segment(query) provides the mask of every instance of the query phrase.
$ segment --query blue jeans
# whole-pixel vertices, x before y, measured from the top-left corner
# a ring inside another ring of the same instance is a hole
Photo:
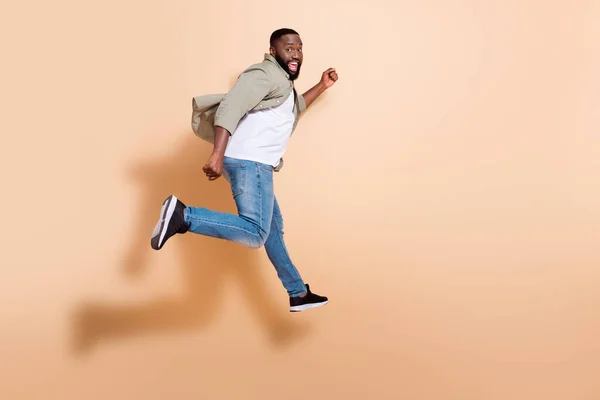
[[[187,207],[184,212],[185,220],[189,226],[189,231],[195,233],[211,237],[224,239],[252,248],[259,248],[264,246],[268,256],[289,296],[297,296],[306,293],[306,287],[298,271],[292,262],[286,248],[283,236],[283,218],[278,204],[274,194],[273,175],[274,171],[272,166],[256,162],[224,157],[223,175],[230,184],[232,192],[238,211],[238,215],[215,211],[200,207]]]

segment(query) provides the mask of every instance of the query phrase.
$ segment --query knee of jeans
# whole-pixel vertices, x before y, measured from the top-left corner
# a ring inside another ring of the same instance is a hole
[[[266,240],[264,239],[260,236],[253,238],[249,241],[248,246],[249,248],[258,249],[264,246]]]
[[[254,248],[260,248],[264,246],[267,240],[269,233],[268,231],[264,231],[263,229],[258,229],[257,234],[250,241],[249,247]]]

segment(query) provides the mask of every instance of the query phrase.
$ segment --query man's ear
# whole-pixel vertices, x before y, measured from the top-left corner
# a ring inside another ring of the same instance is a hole
[[[272,57],[275,57],[275,51],[274,47],[271,46],[269,52]]]

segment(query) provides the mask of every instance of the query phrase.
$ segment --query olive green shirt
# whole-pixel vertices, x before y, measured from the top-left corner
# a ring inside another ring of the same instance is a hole
[[[192,99],[192,116],[191,123],[193,131],[200,138],[210,143],[214,143],[215,133],[215,126],[219,126],[227,130],[233,136],[239,122],[248,112],[279,106],[284,102],[293,90],[295,98],[293,133],[297,126],[301,113],[306,110],[306,103],[302,95],[296,93],[293,82],[289,79],[289,75],[270,54],[265,54],[263,62],[251,66],[241,73],[234,87],[227,94],[213,94],[197,96]],[[277,171],[283,167],[283,158],[275,169]]]

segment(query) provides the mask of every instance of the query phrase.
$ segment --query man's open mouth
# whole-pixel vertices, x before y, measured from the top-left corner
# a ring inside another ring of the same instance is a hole
[[[296,73],[298,70],[298,63],[296,62],[292,62],[288,63],[288,68],[291,73]]]

